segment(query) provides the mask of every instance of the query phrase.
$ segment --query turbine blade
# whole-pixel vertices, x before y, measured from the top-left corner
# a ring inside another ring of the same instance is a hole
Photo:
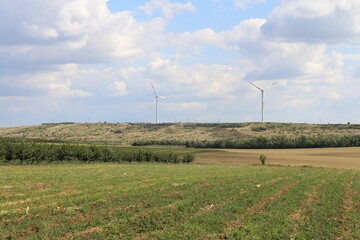
[[[153,103],[150,105],[150,109],[155,105],[157,100],[155,99]]]
[[[158,96],[158,98],[165,99],[170,99],[170,97],[162,96]]]
[[[157,98],[158,96],[155,90],[153,83],[151,83],[152,88],[154,93]]]
[[[250,81],[248,82],[253,85],[255,87],[261,91],[263,91],[263,89],[262,89]]]
[[[270,88],[277,84],[279,82],[276,82],[274,83],[268,87],[263,90],[265,90]]]

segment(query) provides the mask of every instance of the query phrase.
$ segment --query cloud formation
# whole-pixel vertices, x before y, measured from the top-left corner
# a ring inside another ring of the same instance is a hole
[[[166,111],[162,113],[162,119],[179,119],[190,114],[195,121],[226,121],[257,120],[258,112],[259,92],[247,83],[252,80],[264,85],[279,82],[266,97],[266,110],[275,112],[268,119],[275,121],[318,121],[319,116],[313,116],[311,112],[317,111],[330,121],[352,121],[360,117],[358,89],[360,85],[360,3],[356,0],[284,0],[262,17],[243,19],[244,11],[269,7],[260,0],[213,1],[212,7],[219,7],[219,12],[213,13],[203,1],[193,2],[189,1],[159,0],[140,1],[136,7],[126,7],[129,2],[118,2],[123,10],[110,9],[108,0],[34,0],[30,1],[12,0],[0,0],[0,106],[11,118],[26,119],[22,124],[48,121],[50,115],[58,115],[69,121],[85,121],[90,112],[101,121],[135,121],[139,118],[151,122],[154,114],[148,109],[153,99],[150,83],[154,82],[162,95],[170,96],[173,100],[162,103]]]
[[[34,64],[35,61],[40,64],[85,63],[104,63],[116,60],[129,61],[129,59],[141,59],[152,55],[163,43],[162,35],[164,30],[165,22],[159,18],[151,19],[147,21],[140,22],[135,19],[130,12],[126,11],[115,13],[111,13],[106,4],[106,0],[76,0],[72,1],[60,0],[49,1],[37,0],[27,2],[16,0],[3,0],[0,4],[0,57],[11,63]]]
[[[235,2],[234,3],[236,8],[245,9],[249,4],[262,3],[266,2],[266,0],[235,0]]]
[[[273,11],[262,28],[262,32],[265,36],[274,38],[280,40],[299,42],[338,44],[360,44],[360,17],[358,13],[360,12],[360,2],[355,0],[320,0],[316,1],[306,0],[295,0],[291,1],[282,1],[282,5]]]
[[[190,11],[195,12],[196,8],[191,2],[187,2],[183,4],[182,3],[172,2],[168,0],[152,0],[142,5],[144,6],[140,6],[140,9],[144,10],[144,11],[147,15],[152,16],[156,11],[160,11],[163,15],[164,17],[168,19],[172,18],[177,14],[179,14],[183,12]]]

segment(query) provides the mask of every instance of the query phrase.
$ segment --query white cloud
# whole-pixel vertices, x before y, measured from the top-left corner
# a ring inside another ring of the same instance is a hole
[[[22,96],[0,96],[0,101],[24,101],[28,98]]]
[[[151,93],[150,83],[155,82],[158,94],[172,97],[178,101],[190,101],[185,98],[191,98],[193,103],[196,100],[233,98],[232,97],[238,94],[237,89],[243,84],[242,79],[246,73],[241,68],[217,64],[206,66],[208,65],[199,64],[187,66],[182,66],[168,59],[153,59],[145,68],[141,67],[133,68],[135,67],[120,69],[121,78],[126,80],[126,84],[138,84],[138,92],[141,88],[141,93],[146,92]],[[147,82],[146,90],[142,84],[141,78]]]
[[[7,110],[12,113],[17,113],[21,112],[25,110],[26,109],[22,108],[9,107]]]
[[[298,97],[300,96],[293,97],[295,96],[290,96],[286,98],[285,96],[284,101],[286,101],[286,108],[291,107],[299,109],[305,109],[314,104],[314,99],[302,99]]]
[[[115,92],[115,96],[123,96],[127,95],[126,87],[126,83],[122,81],[120,82],[116,82],[112,83],[109,87]]]
[[[224,79],[222,79],[219,81],[214,81],[210,84],[203,87],[204,88],[200,90],[199,95],[199,96],[208,97],[216,97],[224,99],[227,98],[231,97],[232,89],[228,87],[230,86],[221,82],[220,81]]]
[[[258,3],[263,3],[267,1],[265,0],[235,0],[234,3],[236,8],[245,9],[248,5]]]
[[[171,96],[173,100],[160,103],[173,115],[178,111],[184,115],[189,114],[202,121],[215,120],[242,121],[245,116],[258,120],[258,111],[252,106],[260,104],[260,94],[246,82],[254,79],[265,86],[275,81],[281,81],[266,94],[267,113],[274,109],[294,120],[296,115],[312,116],[312,112],[337,105],[346,111],[359,112],[357,107],[360,72],[359,50],[352,46],[360,44],[360,2],[353,0],[281,0],[279,8],[274,8],[268,19],[247,19],[237,23],[227,29],[216,30],[210,19],[204,19],[200,11],[194,18],[198,17],[204,21],[193,25],[205,27],[191,32],[167,33],[166,23],[171,21],[170,29],[179,25],[174,16],[184,12],[193,12],[197,9],[190,1],[150,0],[135,11],[110,12],[105,0],[33,0],[29,1],[13,0],[0,0],[0,106],[19,114],[19,109],[28,115],[46,116],[48,112],[59,113],[75,111],[80,116],[98,108],[98,116],[112,116],[120,107],[138,116],[146,115],[153,98],[150,82],[154,82],[160,95]],[[237,2],[237,7],[243,9],[252,4],[266,2],[261,0],[230,0],[230,4]],[[233,9],[224,9],[225,1],[211,0],[221,4],[211,4],[221,7],[221,14],[234,14]],[[220,21],[228,17],[209,15]],[[36,121],[48,121],[39,117]]]
[[[29,2],[18,0],[2,0],[0,4],[0,64],[4,66],[12,66],[16,65],[18,69],[25,65],[37,65],[42,67],[46,64],[81,63],[106,63],[120,60],[126,62],[130,62],[136,59],[143,59],[157,54],[157,49],[165,45],[164,36],[165,21],[159,18],[155,18],[144,21],[137,21],[131,13],[127,11],[111,13],[106,4],[106,0],[55,0],[50,2],[42,0],[34,0]]]
[[[302,81],[305,83],[313,83],[317,82],[330,83],[336,83],[341,81],[343,62],[340,54],[334,53],[327,53],[325,45],[310,45],[302,43],[283,43],[262,41],[257,43],[254,47],[258,46],[258,49],[262,49],[258,56],[252,56],[245,52],[245,54],[253,60],[254,67],[252,71],[248,73],[247,78],[251,80],[282,79],[289,79],[295,81]]]
[[[325,44],[310,44],[299,42],[283,42],[265,38],[262,34],[261,30],[262,26],[267,23],[265,19],[249,19],[242,22],[228,31],[216,32],[211,29],[202,29],[193,33],[186,33],[173,36],[173,42],[178,46],[184,48],[202,48],[207,45],[214,46],[227,50],[237,50],[240,56],[247,59],[247,68],[243,69],[246,74],[245,79],[250,80],[291,79],[297,81],[310,82],[323,82],[334,83],[342,81],[342,74],[343,62],[342,55],[336,52],[328,52]]]
[[[334,89],[333,90],[328,93],[330,94],[328,94],[331,99],[333,100],[337,100],[343,98],[343,95],[339,93]]]
[[[35,24],[28,24],[26,21],[22,24],[24,24],[24,28],[27,34],[32,38],[36,38],[43,39],[47,40],[52,38],[56,38],[60,35],[59,34],[54,28],[43,28]]]
[[[358,13],[360,12],[360,1],[356,0],[319,0],[315,1],[309,0],[292,0],[290,1],[282,1],[282,5],[278,8],[274,9],[267,21],[262,28],[262,32],[265,36],[274,38],[278,40],[286,40],[299,42],[299,41],[315,43],[340,44],[360,44],[360,17]]]
[[[90,97],[94,95],[92,90],[96,91],[96,89],[92,89],[89,92],[89,88],[84,85],[78,87],[81,75],[84,75],[84,71],[80,69],[75,64],[67,64],[55,69],[44,71],[39,71],[35,73],[27,73],[0,77],[1,89],[9,95],[17,96],[19,97],[11,97],[17,100],[25,98],[27,99],[33,97],[47,97],[55,99],[66,98],[79,98]],[[87,85],[91,85],[90,80],[86,76],[83,78],[87,80]],[[86,88],[88,89],[81,89]]]
[[[196,12],[196,8],[191,2],[187,2],[183,4],[181,3],[173,3],[168,0],[151,0],[151,1],[140,7],[147,15],[152,16],[154,12],[158,10],[163,14],[165,18],[172,18],[177,14],[188,11]]]
[[[69,97],[73,96],[78,97],[89,97],[93,96],[93,93],[77,89],[72,89],[71,87],[72,79],[66,78],[66,74],[59,72],[39,72],[39,73],[28,75],[23,76],[23,79],[21,79],[21,82],[30,88],[43,90],[45,95],[48,95],[52,97]]]
[[[265,23],[265,19],[249,19],[243,21],[238,25],[229,30],[216,33],[215,31],[209,28],[199,30],[195,32],[191,33],[186,32],[182,34],[172,35],[172,42],[176,45],[180,47],[193,48],[201,48],[207,45],[217,46],[226,50],[235,50],[240,48],[248,43],[258,39],[260,34],[260,27]]]
[[[166,106],[166,110],[175,110],[173,111],[180,110],[193,110],[206,109],[207,107],[207,105],[203,103],[197,102],[184,102],[180,103],[166,103],[165,108]]]

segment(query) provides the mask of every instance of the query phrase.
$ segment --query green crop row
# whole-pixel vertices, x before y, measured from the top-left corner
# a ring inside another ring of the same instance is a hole
[[[181,154],[168,151],[159,152],[143,149],[126,149],[115,146],[82,145],[68,144],[58,144],[40,143],[25,141],[18,142],[14,141],[0,141],[0,164],[32,164],[55,163],[59,163],[78,162],[82,163],[103,162],[149,162],[172,163],[188,163],[194,161],[194,157],[191,153]]]
[[[0,166],[0,239],[172,239],[234,239],[317,239],[321,240],[336,239],[359,240],[359,206],[360,176],[358,171],[311,168],[264,167],[205,165],[125,164],[102,164],[80,165],[72,164],[68,165],[19,166]]]
[[[284,136],[262,137],[258,137],[242,139],[231,139],[210,141],[206,140],[199,141],[199,140],[188,141],[172,140],[142,140],[134,142],[132,146],[161,145],[183,146],[195,148],[227,148],[250,149],[278,149],[301,148],[314,148],[337,147],[356,147],[360,146],[360,135],[356,135],[340,136],[334,135],[332,136],[310,136],[290,137]]]

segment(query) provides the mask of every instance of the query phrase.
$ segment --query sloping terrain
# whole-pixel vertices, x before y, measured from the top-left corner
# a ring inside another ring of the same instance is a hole
[[[54,123],[28,126],[6,128],[0,128],[0,137],[23,138],[61,141],[84,142],[105,142],[126,145],[131,145],[134,141],[143,140],[167,140],[171,139],[182,140],[210,140],[248,138],[258,136],[272,136],[283,135],[287,136],[332,135],[349,135],[360,134],[360,125],[350,124],[303,124],[281,123],[168,123],[164,124],[126,123]]]

